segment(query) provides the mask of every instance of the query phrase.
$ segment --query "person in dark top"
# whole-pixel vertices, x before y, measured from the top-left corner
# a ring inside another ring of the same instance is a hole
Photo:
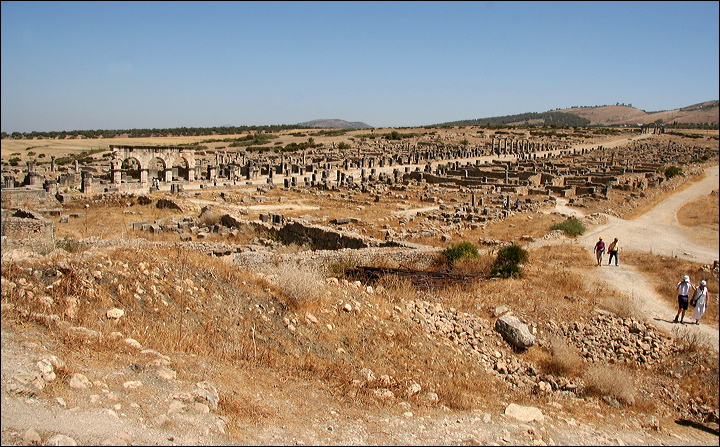
[[[609,255],[608,265],[610,265],[614,256],[615,259],[615,265],[618,266],[618,253],[619,247],[618,238],[614,238],[613,242],[610,243],[608,247],[608,251]]]
[[[692,284],[688,275],[683,276],[683,280],[677,283],[676,288],[678,292],[678,310],[673,322],[678,324],[678,317],[680,317],[680,323],[684,325],[684,321],[685,312],[688,308],[688,304],[689,298],[690,293],[696,289]]]

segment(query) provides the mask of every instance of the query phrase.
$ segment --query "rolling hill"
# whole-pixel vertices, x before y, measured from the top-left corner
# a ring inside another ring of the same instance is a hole
[[[712,100],[677,109],[651,112],[647,112],[628,105],[611,105],[587,107],[576,107],[561,109],[540,113],[531,113],[451,122],[438,124],[448,126],[489,125],[521,125],[525,124],[544,125],[598,125],[602,126],[625,125],[640,125],[649,124],[662,120],[661,122],[667,124],[704,124],[717,125],[719,121],[719,100]]]
[[[322,128],[345,129],[360,129],[371,128],[373,127],[363,122],[348,122],[344,120],[336,119],[318,119],[314,120],[296,124],[297,126],[314,128]]]

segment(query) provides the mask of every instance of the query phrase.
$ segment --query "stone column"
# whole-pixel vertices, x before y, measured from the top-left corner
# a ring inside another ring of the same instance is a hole
[[[116,184],[121,184],[122,172],[118,167],[118,162],[114,161],[112,162],[111,163],[111,183]]]
[[[92,180],[93,176],[90,172],[83,172],[82,174],[81,185],[81,192],[86,193],[88,193],[92,184]]]

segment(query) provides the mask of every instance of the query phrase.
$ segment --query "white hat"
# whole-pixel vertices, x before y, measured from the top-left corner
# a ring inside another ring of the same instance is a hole
[[[706,286],[706,281],[704,280],[702,280],[700,284],[703,286]]]
[[[690,277],[687,275],[685,275],[683,279],[685,281],[690,281]]]

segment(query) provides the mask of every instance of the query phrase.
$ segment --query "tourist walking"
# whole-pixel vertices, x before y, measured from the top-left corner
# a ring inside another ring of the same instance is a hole
[[[691,305],[695,306],[693,317],[695,320],[695,324],[699,324],[700,319],[705,312],[708,295],[708,291],[706,281],[702,280],[699,286],[696,288],[695,293],[691,301]]]
[[[599,239],[595,245],[594,250],[594,251],[596,255],[597,265],[601,266],[602,262],[602,258],[605,250],[605,244],[603,241],[602,237],[599,237]]]
[[[683,276],[683,280],[677,283],[676,288],[678,295],[678,310],[673,322],[674,323],[678,323],[678,317],[680,317],[680,323],[684,325],[684,320],[685,312],[688,308],[688,304],[690,292],[695,290],[695,288],[692,284],[688,275]]]
[[[615,265],[618,266],[618,253],[619,247],[618,238],[614,238],[614,240],[609,244],[608,249],[609,257],[608,261],[608,265],[610,265],[612,261],[613,257],[615,260]]]

